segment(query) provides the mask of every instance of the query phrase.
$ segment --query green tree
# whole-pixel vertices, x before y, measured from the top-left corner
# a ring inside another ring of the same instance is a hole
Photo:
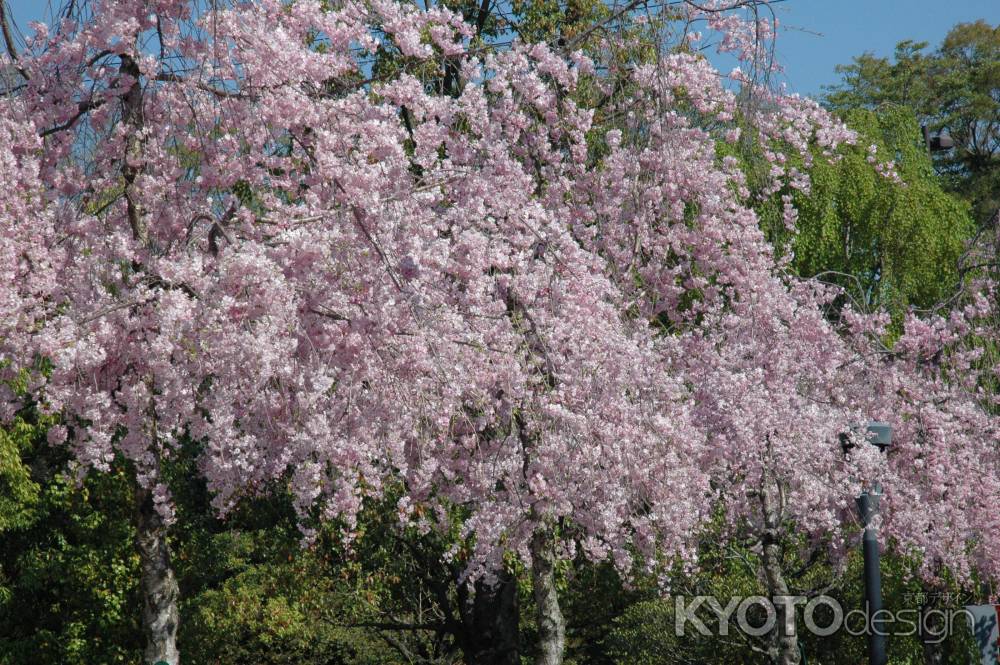
[[[981,224],[990,221],[1000,208],[1000,28],[980,21],[955,25],[937,49],[929,52],[927,43],[908,40],[898,43],[893,59],[875,57],[871,52],[857,56],[851,64],[837,66],[843,80],[838,84],[827,88],[826,103],[830,108],[844,114],[858,108],[875,109],[887,103],[909,106],[931,132],[945,131],[955,139],[955,150],[934,154],[934,163],[948,189],[958,193],[973,205],[975,219]]]
[[[846,113],[847,124],[859,134],[856,145],[843,147],[836,161],[817,158],[807,170],[812,183],[808,191],[786,187],[757,208],[765,228],[778,250],[793,253],[793,268],[802,276],[818,276],[842,286],[854,301],[864,307],[886,306],[897,318],[910,307],[930,308],[950,298],[958,284],[958,262],[975,230],[965,203],[944,191],[935,176],[916,120],[909,108],[885,104],[876,111],[856,108]],[[789,195],[799,212],[796,234],[789,233],[783,220],[783,203]],[[884,174],[893,169],[897,177]]]
[[[16,498],[20,519],[3,532],[0,559],[3,589],[0,595],[0,661],[3,665],[82,662],[134,664],[141,649],[136,591],[137,561],[132,553],[127,477],[119,466],[106,474],[94,475],[78,485],[67,470],[65,454],[44,444],[44,428],[24,423],[0,437],[24,442],[16,461],[29,475],[21,475],[22,482],[33,489]]]
[[[247,500],[226,520],[219,520],[210,508],[208,493],[191,471],[193,457],[181,455],[168,464],[183,525],[172,535],[179,581],[187,599],[181,608],[181,642],[189,648],[187,661],[194,665],[231,663],[372,665],[403,662],[379,633],[362,625],[389,593],[386,579],[401,572],[379,558],[385,578],[366,570],[337,543],[325,541],[319,546],[303,549],[289,497]],[[129,517],[134,508],[130,469],[118,458],[107,473],[90,474],[77,483],[64,450],[45,444],[46,423],[29,411],[0,437],[0,665],[61,665],[65,663],[138,664],[144,640],[139,621],[138,560],[132,545],[136,533]]]

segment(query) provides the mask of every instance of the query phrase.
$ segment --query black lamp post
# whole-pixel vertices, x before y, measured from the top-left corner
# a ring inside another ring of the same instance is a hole
[[[877,533],[872,524],[878,513],[879,501],[882,494],[882,487],[877,481],[870,490],[863,491],[856,501],[863,526],[862,547],[864,563],[864,577],[865,603],[869,619],[868,649],[870,665],[887,665],[886,636],[881,627],[880,613],[883,609],[882,602],[880,568],[880,557]],[[865,428],[870,443],[878,447],[882,453],[890,446],[892,431],[889,423],[870,421]],[[845,435],[841,440],[846,452],[852,445]]]

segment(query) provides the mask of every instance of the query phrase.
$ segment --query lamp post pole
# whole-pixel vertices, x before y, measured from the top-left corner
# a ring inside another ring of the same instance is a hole
[[[880,483],[876,482],[871,489],[862,492],[856,500],[863,528],[862,547],[864,566],[864,602],[868,624],[868,652],[870,665],[887,665],[886,635],[882,627],[881,614],[883,610],[881,589],[880,556],[877,532],[873,523],[878,514],[879,506],[882,490]],[[878,447],[884,453],[891,443],[892,430],[888,422],[870,421],[865,428],[865,433],[870,443]],[[848,436],[842,435],[841,441],[845,452],[853,446]]]
[[[864,591],[868,622],[868,648],[870,665],[887,665],[886,648],[886,637],[881,628],[882,601],[880,567],[880,554],[877,533],[871,522],[877,514],[881,488],[876,485],[871,491],[864,492],[856,499],[864,528],[862,539],[862,547],[864,563]]]
[[[879,504],[882,493],[882,486],[877,481],[871,489],[863,492],[856,500],[864,530],[862,540],[864,571],[865,602],[869,620],[868,648],[870,665],[887,665],[886,635],[882,627],[881,614],[883,610],[881,586],[879,542],[876,529],[872,523],[878,514]],[[891,443],[891,426],[886,423],[873,421],[868,423],[866,430],[870,442],[884,452]]]

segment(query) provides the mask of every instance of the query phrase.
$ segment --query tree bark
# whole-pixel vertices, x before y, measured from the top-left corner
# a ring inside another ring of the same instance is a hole
[[[944,617],[934,611],[938,609],[938,598],[939,590],[932,587],[924,587],[923,591],[927,596],[927,600],[920,606],[920,629],[919,634],[922,644],[923,658],[925,665],[942,665],[946,662],[944,650],[944,642],[939,638],[947,628]]]
[[[156,510],[151,489],[140,486],[136,489],[136,543],[140,558],[140,587],[142,599],[141,617],[146,638],[145,661],[150,665],[162,662],[172,665],[179,665],[179,654],[177,646],[179,588],[171,564],[166,523]],[[136,182],[145,165],[142,136],[144,127],[143,91],[140,67],[132,54],[125,52],[119,54],[120,61],[119,74],[131,78],[131,85],[121,98],[122,110],[122,121],[130,130],[126,139],[126,149],[121,168],[128,221],[134,241],[144,249],[152,249],[146,210],[141,201],[141,192],[137,191]],[[151,404],[151,413],[156,413]]]
[[[531,544],[533,593],[536,606],[536,619],[539,637],[538,651],[534,665],[561,665],[563,661],[566,624],[560,608],[556,586],[554,540],[551,529],[540,526],[533,536]]]
[[[944,652],[944,646],[942,642],[933,643],[924,639],[923,642],[923,652],[925,665],[942,665],[945,663]]]
[[[795,609],[783,603],[775,602],[776,622],[770,637],[768,652],[772,663],[776,665],[797,665],[800,661],[800,654],[796,631],[786,631],[786,626],[795,626]],[[763,547],[763,566],[768,589],[772,602],[776,596],[790,596],[789,589],[781,568],[782,554],[781,545],[766,538]]]
[[[147,641],[144,657],[147,665],[152,665],[161,661],[171,665],[179,665],[179,654],[177,646],[177,634],[179,623],[179,612],[178,607],[179,589],[171,564],[169,546],[167,540],[167,528],[155,507],[151,490],[138,487],[136,494],[136,543],[140,558],[140,585],[142,601],[141,618]]]
[[[800,661],[800,653],[795,624],[795,608],[774,599],[779,596],[787,597],[791,595],[782,569],[783,559],[783,549],[780,542],[784,496],[777,481],[771,481],[770,474],[765,474],[760,495],[765,529],[761,540],[763,569],[766,585],[777,614],[775,625],[769,637],[768,654],[773,665],[798,665]]]

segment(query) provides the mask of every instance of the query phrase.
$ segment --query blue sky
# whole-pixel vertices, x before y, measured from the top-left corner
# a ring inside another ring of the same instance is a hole
[[[994,25],[1000,24],[1000,0],[877,0],[786,0],[774,5],[781,27],[777,44],[777,58],[785,67],[785,77],[790,90],[810,95],[822,93],[822,86],[837,82],[834,65],[849,62],[853,56],[868,50],[880,56],[890,56],[896,43],[904,39],[911,39],[938,44],[952,25],[983,18]],[[7,0],[19,25],[26,31],[28,21],[42,19],[47,16],[50,4],[58,5],[60,0]]]
[[[867,0],[788,0],[774,6],[780,23],[776,57],[786,68],[785,76],[790,89],[805,94],[815,94],[822,91],[822,86],[836,82],[835,65],[848,62],[856,55],[869,50],[879,56],[891,56],[897,42],[907,39],[929,42],[933,46],[939,44],[950,28],[957,23],[984,19],[994,26],[1000,24],[1000,0]]]

